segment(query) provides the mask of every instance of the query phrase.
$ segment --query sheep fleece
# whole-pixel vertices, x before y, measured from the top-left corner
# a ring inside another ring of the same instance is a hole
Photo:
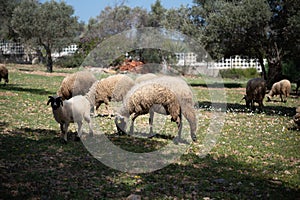
[[[291,88],[291,84],[289,80],[283,79],[285,80],[282,80],[273,84],[271,91],[269,92],[269,96],[279,95],[282,94],[280,95],[285,95],[285,97],[289,96],[289,95]]]
[[[68,99],[69,99],[73,96],[80,95],[85,95],[89,90],[89,89],[96,80],[95,76],[91,73],[86,71],[81,71],[73,74],[69,75],[64,78],[58,91],[57,90],[57,95],[63,97],[63,100]]]
[[[138,88],[132,92],[129,96],[129,98],[124,102],[127,102],[127,107],[129,114],[135,113],[140,115],[148,113],[151,107],[155,104],[160,104],[166,109],[167,113],[171,115],[172,119],[176,122],[181,113],[180,109],[180,105],[175,94],[170,90],[165,87],[158,84],[149,84]]]
[[[95,83],[98,86],[92,86],[93,90],[96,90],[90,92],[95,92],[95,97],[96,103],[101,103],[103,102],[107,104],[112,99],[116,101],[122,101],[127,92],[134,85],[134,81],[129,77],[125,75],[113,75]]]

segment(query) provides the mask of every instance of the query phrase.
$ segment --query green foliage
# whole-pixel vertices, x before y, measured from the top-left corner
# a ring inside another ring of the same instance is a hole
[[[283,63],[283,73],[289,80],[294,81],[299,79],[300,77],[300,63],[298,63],[292,60],[288,60]]]
[[[14,40],[18,37],[13,29],[10,22],[11,22],[12,16],[13,11],[20,1],[21,0],[0,0],[0,25],[1,23],[0,30],[0,38],[3,39],[10,39]]]
[[[65,56],[61,57],[56,60],[55,61],[55,65],[59,67],[66,68],[73,68],[80,67],[84,59],[84,58],[81,54],[77,53],[74,54],[69,56]]]
[[[259,75],[256,69],[257,68],[252,68],[242,69],[232,68],[234,69],[228,69],[220,70],[220,75],[224,78],[232,78],[236,79],[247,78],[247,79],[256,77],[260,76]]]
[[[53,0],[40,4],[38,2],[29,0],[24,0],[16,7],[13,13],[12,20],[12,25],[14,29],[24,41],[31,43],[34,47],[42,47],[46,50],[47,64],[47,70],[52,72],[52,59],[51,54],[54,50],[58,50],[67,45],[71,42],[73,42],[79,28],[79,24],[77,21],[77,17],[73,16],[74,12],[73,8],[65,3],[64,1],[60,2],[57,2]]]
[[[137,7],[133,8],[123,5],[117,5],[114,7],[107,7],[101,11],[100,15],[95,18],[90,19],[85,32],[84,37],[90,40],[95,38],[99,38],[101,40],[108,37],[130,29],[136,27],[136,28],[145,26],[147,19],[147,10]]]

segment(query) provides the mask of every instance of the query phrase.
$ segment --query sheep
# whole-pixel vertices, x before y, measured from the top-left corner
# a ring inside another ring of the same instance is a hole
[[[141,82],[153,79],[159,77],[155,74],[151,73],[146,73],[148,74],[144,74],[140,76],[138,76],[135,80],[135,84],[137,84]]]
[[[282,102],[286,102],[291,90],[291,84],[289,80],[285,79],[282,80],[273,84],[271,89],[267,95],[268,101],[271,101],[271,97],[273,97],[275,95],[280,95],[281,101]],[[286,96],[285,97],[285,99],[283,99],[282,95]]]
[[[118,74],[120,75],[113,75],[99,81],[96,81],[91,87],[89,91],[89,95],[93,95],[95,99],[95,101],[96,111],[100,107],[102,103],[105,103],[106,110],[109,111],[108,107],[110,101],[114,101],[118,102],[122,101],[126,94],[131,88],[134,84],[134,83],[133,79],[128,76]]]
[[[79,95],[85,95],[89,90],[89,89],[96,80],[97,82],[97,80],[94,75],[90,72],[86,71],[80,71],[75,73],[74,73],[65,77],[62,82],[60,87],[57,92],[57,96],[61,96],[63,101],[64,100],[69,99],[74,96]]]
[[[264,79],[260,78],[253,78],[248,81],[246,85],[246,94],[243,98],[246,102],[246,106],[247,108],[251,107],[252,110],[255,110],[255,106],[254,104],[255,102],[259,104],[259,109],[261,112],[264,105],[263,104],[263,100],[265,96],[266,92],[266,82]]]
[[[53,114],[55,119],[60,125],[60,127],[62,134],[64,142],[67,143],[67,136],[68,128],[70,123],[77,123],[78,127],[78,137],[80,137],[82,133],[82,127],[83,119],[88,123],[89,127],[89,133],[91,137],[93,134],[91,117],[90,116],[90,110],[93,103],[90,101],[88,96],[86,96],[78,95],[73,97],[68,100],[62,100],[62,97],[58,96],[49,96],[49,101],[48,99],[47,105],[51,104]]]
[[[149,113],[153,106],[158,104],[162,106],[165,110],[165,114],[171,115],[171,121],[176,122],[178,129],[178,138],[180,139],[181,136],[182,120],[181,108],[180,103],[177,98],[175,93],[166,87],[156,83],[150,83],[138,85],[132,88],[128,93],[124,99],[122,107],[119,109],[118,116],[114,119],[117,126],[117,129],[122,131],[126,129],[127,121],[129,117],[133,114],[132,121],[130,129],[130,133],[133,133],[134,122],[137,117],[145,114]]]
[[[161,77],[154,78],[141,83],[142,84],[154,83],[158,83],[166,87],[176,94],[177,97],[180,102],[181,107],[183,116],[186,118],[189,123],[190,129],[190,133],[193,140],[196,141],[196,135],[195,135],[197,128],[197,122],[195,108],[194,110],[194,105],[193,94],[190,88],[187,84],[183,79],[179,77],[165,76],[159,76]],[[152,134],[152,126],[153,122],[154,112],[162,114],[164,114],[160,111],[163,110],[157,106],[153,107],[153,112],[148,113],[150,114],[149,120],[150,126],[150,134]]]
[[[5,79],[4,85],[9,82],[8,75],[8,70],[4,65],[0,65],[0,83],[3,77],[4,81]]]
[[[296,108],[296,114],[293,116],[293,120],[295,124],[297,124],[298,127],[300,127],[300,106]]]

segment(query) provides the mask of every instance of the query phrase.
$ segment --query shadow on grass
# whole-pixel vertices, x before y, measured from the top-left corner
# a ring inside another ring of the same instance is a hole
[[[220,199],[295,199],[300,191],[296,189],[291,189],[285,182],[271,178],[264,174],[263,170],[259,170],[254,166],[244,163],[240,163],[233,157],[229,156],[225,158],[215,158],[208,156],[201,158],[192,154],[184,155],[182,159],[192,161],[188,165],[184,164],[173,164],[161,170],[148,174],[143,175],[143,179],[154,181],[149,181],[147,187],[151,188],[151,191],[163,198],[177,194],[181,194],[181,197],[192,199],[199,199],[205,197]],[[275,168],[280,168],[280,166],[275,166]]]
[[[11,84],[7,84],[6,86],[2,85],[1,84],[0,89],[10,91],[22,92],[26,92],[34,94],[43,95],[49,95],[53,93],[44,89],[34,88],[29,88],[23,87],[20,85]]]
[[[217,103],[205,101],[202,102],[198,101],[196,105],[196,107],[200,109],[204,109],[208,111],[216,110],[221,109],[222,112],[231,112],[244,113],[253,112],[253,111],[247,108],[245,104],[233,103]],[[295,115],[295,109],[294,107],[274,106],[264,106],[263,108],[263,112],[264,114],[274,116],[272,115],[285,116],[291,117]],[[257,108],[258,107],[256,104],[256,109],[255,112],[259,113],[258,109]],[[227,108],[226,109],[226,110],[223,109]]]
[[[217,158],[210,156],[200,158],[194,154],[190,153],[182,156],[181,160],[162,169],[151,173],[137,175],[120,172],[107,167],[91,156],[80,142],[71,142],[66,145],[59,143],[52,135],[55,131],[40,129],[30,129],[26,128],[13,130],[8,134],[0,134],[0,161],[1,171],[0,175],[1,181],[0,186],[1,198],[8,199],[32,199],[36,198],[47,199],[82,199],[111,198],[118,199],[125,198],[131,194],[139,194],[142,198],[157,199],[173,198],[188,199],[202,199],[206,197],[214,199],[295,199],[300,191],[280,180],[272,179],[265,170],[279,171],[283,168],[280,164],[268,166],[264,169],[260,169],[256,166],[240,162],[234,157],[230,156]],[[150,143],[150,150],[160,144],[156,141],[130,137],[117,137],[111,134],[109,138],[122,146],[126,145],[132,148],[145,148],[145,143]],[[2,123],[1,127],[6,124]]]
[[[196,83],[191,83],[190,86],[193,87],[200,87],[215,88],[239,88],[243,87],[243,85],[239,83],[218,83],[206,84],[198,83],[200,84]]]
[[[8,122],[0,121],[0,131],[2,131],[10,124]]]

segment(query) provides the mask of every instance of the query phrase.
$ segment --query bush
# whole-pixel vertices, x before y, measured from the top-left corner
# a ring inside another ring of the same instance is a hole
[[[299,79],[300,75],[300,64],[295,61],[291,60],[286,60],[288,61],[284,61],[282,65],[283,70],[283,74],[286,75],[284,76],[293,82]]]
[[[230,78],[234,79],[247,78],[251,78],[258,77],[259,75],[259,74],[256,69],[257,68],[251,68],[243,69],[231,68],[233,69],[228,69],[220,70],[220,73],[223,78]]]
[[[81,55],[75,53],[74,55],[66,56],[59,58],[55,61],[55,65],[56,65],[63,68],[74,68],[79,67],[82,63],[84,59],[83,58]]]

